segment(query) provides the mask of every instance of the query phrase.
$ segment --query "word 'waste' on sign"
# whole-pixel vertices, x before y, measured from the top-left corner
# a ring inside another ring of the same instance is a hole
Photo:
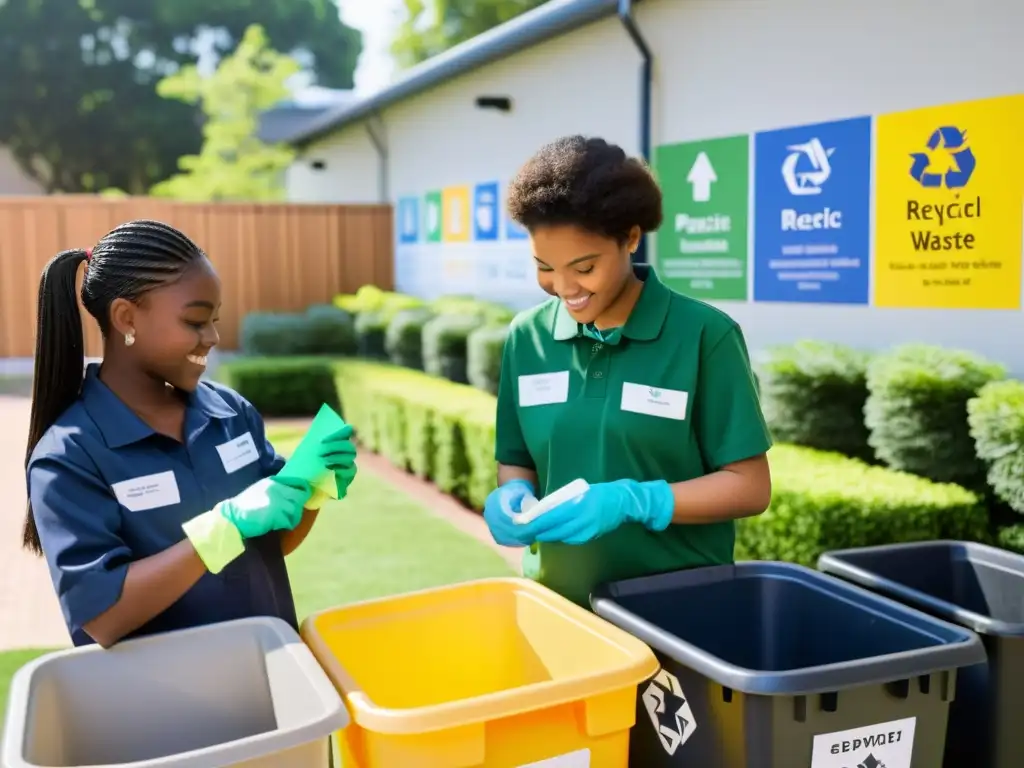
[[[1014,95],[882,115],[877,120],[876,159],[876,224],[874,304],[880,307],[958,309],[1019,309],[1021,305],[1022,183],[1024,176],[1024,95]]]
[[[661,146],[656,149],[654,166],[663,189],[665,221],[657,233],[655,267],[664,282],[684,294],[702,299],[747,300],[749,164],[749,136],[739,135],[714,139]]]

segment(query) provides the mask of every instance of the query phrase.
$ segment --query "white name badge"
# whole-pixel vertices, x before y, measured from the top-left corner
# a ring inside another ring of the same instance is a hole
[[[672,390],[631,383],[623,383],[621,402],[621,410],[664,418],[679,420],[685,420],[688,400],[688,393],[684,391]]]
[[[519,403],[521,407],[526,407],[567,402],[569,389],[569,371],[518,376]]]
[[[112,489],[119,503],[130,511],[135,512],[144,511],[174,505],[180,503],[180,494],[173,470],[160,473],[142,476],[113,484]]]
[[[251,434],[248,432],[233,440],[216,447],[222,461],[225,471],[230,474],[257,461],[259,457],[259,453]]]

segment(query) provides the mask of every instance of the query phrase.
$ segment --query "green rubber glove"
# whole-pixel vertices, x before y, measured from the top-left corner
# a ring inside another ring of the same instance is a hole
[[[312,495],[312,489],[308,482],[300,479],[276,476],[261,479],[234,497],[220,502],[212,509],[183,524],[183,530],[210,573],[218,573],[227,565],[244,552],[244,540],[261,536],[275,530],[291,530],[300,522],[305,505]]]
[[[356,448],[351,439],[354,429],[348,424],[323,438],[318,448],[318,455],[324,463],[326,469],[332,473],[337,489],[339,500],[345,498],[348,489],[357,474],[356,460]],[[328,498],[327,494],[317,491],[307,508],[318,509]]]

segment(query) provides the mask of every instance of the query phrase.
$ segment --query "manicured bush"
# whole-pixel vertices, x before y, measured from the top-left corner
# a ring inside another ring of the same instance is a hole
[[[509,332],[509,325],[487,325],[474,330],[467,339],[467,377],[471,385],[492,394],[497,394],[504,345]]]
[[[999,531],[997,541],[998,546],[1013,552],[1024,554],[1024,524],[1018,524],[1010,526],[1006,526]]]
[[[385,337],[385,346],[388,358],[394,364],[420,370],[423,370],[422,333],[424,324],[434,316],[434,311],[425,307],[400,310],[391,319],[387,327]]]
[[[340,408],[331,360],[327,358],[268,357],[264,358],[240,358],[223,363],[218,369],[217,378],[240,393],[265,417],[296,417],[314,415],[325,402],[336,409]]]
[[[737,558],[789,561],[812,566],[823,552],[833,549],[946,538],[987,541],[988,516],[979,496],[957,485],[934,483],[922,477],[875,466],[837,454],[781,443],[768,452],[773,478],[772,506],[763,515],[741,520],[737,527]]]
[[[865,421],[870,433],[869,442],[878,458],[893,468],[910,472],[940,482],[954,482],[975,490],[983,489],[985,484],[985,466],[977,456],[968,425],[967,403],[986,383],[1004,378],[1005,369],[971,352],[926,345],[911,344],[897,347],[889,352],[875,356],[869,365],[867,381],[869,393],[865,408]]]
[[[423,306],[425,302],[421,299],[404,294],[383,290],[373,285],[364,285],[354,294],[340,294],[333,299],[333,305],[346,311],[354,316],[370,312],[383,312],[390,316],[403,309]]]
[[[987,478],[994,494],[1017,512],[1024,515],[1024,382],[1012,380],[987,383],[967,404],[969,428],[973,439],[977,455],[988,467]]]
[[[379,310],[360,312],[355,318],[355,332],[357,340],[357,350],[360,357],[377,360],[387,360],[387,354],[385,341],[389,318],[386,312]]]
[[[868,444],[868,432],[864,422],[864,406],[868,394],[866,381],[867,353],[838,344],[814,341],[800,341],[793,345],[776,347],[769,350],[765,361],[758,366],[761,402],[764,413],[774,438],[780,442],[797,444],[868,460],[874,459],[874,452]]]
[[[977,495],[957,486],[933,483],[923,478],[874,466],[836,454],[779,444],[770,453],[774,486],[772,505],[764,515],[741,521],[738,527],[737,557],[790,560],[813,566],[821,552],[832,549],[892,542],[948,538],[987,541],[987,515]],[[495,397],[474,388],[449,382],[416,371],[362,361],[346,360],[336,363],[338,387],[347,420],[352,423],[364,445],[371,445],[364,434],[396,463],[434,481],[438,487],[479,510],[496,483],[494,452]]]
[[[515,312],[506,306],[496,303],[463,296],[443,296],[433,301],[430,306],[438,314],[469,314],[480,315],[486,323],[507,324],[513,319]]]
[[[349,313],[330,305],[316,305],[301,313],[253,312],[243,318],[240,334],[242,353],[248,356],[265,356],[350,355],[355,353],[357,348],[353,320]]]
[[[481,325],[481,318],[476,314],[441,314],[424,324],[422,336],[424,368],[430,374],[448,379],[457,383],[468,383],[467,364],[467,342],[469,334]]]

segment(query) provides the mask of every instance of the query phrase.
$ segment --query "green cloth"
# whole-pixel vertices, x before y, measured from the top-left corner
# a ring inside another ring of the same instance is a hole
[[[346,423],[329,405],[324,404],[314,419],[309,429],[291,456],[278,474],[285,477],[295,477],[309,482],[314,490],[314,497],[318,492],[336,501],[340,495],[334,473],[327,468],[324,460],[319,455],[320,444],[327,437],[345,427]]]
[[[520,314],[513,323],[503,354],[496,417],[496,460],[502,464],[536,470],[539,498],[580,477],[591,484],[619,480],[682,482],[709,474],[728,464],[766,453],[772,442],[760,406],[745,342],[739,326],[720,309],[670,290],[648,266],[634,268],[645,284],[616,345],[594,339],[575,322],[560,301],[553,300]],[[653,532],[637,524],[627,524],[585,545],[542,543],[524,553],[523,573],[584,607],[589,605],[589,593],[600,583],[699,566],[734,562],[735,522],[727,521],[711,524],[671,525],[664,532]]]

